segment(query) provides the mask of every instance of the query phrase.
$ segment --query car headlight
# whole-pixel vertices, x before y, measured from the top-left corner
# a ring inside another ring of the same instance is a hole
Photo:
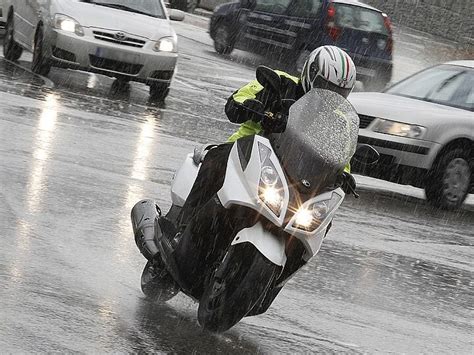
[[[378,119],[376,123],[373,128],[374,133],[375,132],[389,134],[403,137],[412,138],[421,138],[424,134],[426,132],[426,128],[421,126],[408,124],[399,122],[382,119]]]
[[[80,36],[84,36],[84,32],[82,27],[77,21],[70,17],[62,14],[56,14],[54,17],[54,26],[55,28],[63,31],[68,32],[74,33]]]
[[[280,216],[284,198],[283,183],[275,167],[270,159],[271,151],[269,148],[264,145],[259,143],[259,151],[261,162],[262,162],[260,176],[258,191],[258,195],[261,201],[278,217]]]
[[[176,50],[176,42],[173,37],[165,37],[156,42],[153,48],[155,50],[153,51],[162,52],[175,52]]]
[[[292,219],[292,227],[298,229],[303,230],[308,232],[312,232],[316,230],[330,214],[333,209],[338,205],[342,198],[339,194],[333,193],[329,199],[316,202],[304,205],[298,209]]]

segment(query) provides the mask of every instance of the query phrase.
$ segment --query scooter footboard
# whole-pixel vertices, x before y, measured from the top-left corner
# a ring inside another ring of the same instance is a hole
[[[235,245],[248,242],[254,245],[260,253],[266,257],[271,262],[279,266],[284,267],[287,259],[285,251],[285,242],[284,238],[275,235],[264,229],[261,223],[258,223],[251,227],[241,230],[235,237],[231,244],[231,245]]]

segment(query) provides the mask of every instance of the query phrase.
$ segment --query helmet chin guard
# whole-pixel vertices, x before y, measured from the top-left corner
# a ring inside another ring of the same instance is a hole
[[[301,80],[304,91],[308,92],[314,87],[332,90],[340,94],[346,98],[355,85],[356,77],[356,68],[350,56],[343,50],[335,46],[323,46],[316,49],[311,53],[304,66],[301,76]]]

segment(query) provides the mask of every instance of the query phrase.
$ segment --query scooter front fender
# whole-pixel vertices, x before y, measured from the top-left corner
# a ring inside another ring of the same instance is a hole
[[[264,229],[261,223],[259,222],[252,227],[241,230],[235,237],[231,244],[234,245],[245,243],[250,243],[256,247],[258,251],[274,264],[279,266],[284,267],[287,259],[285,251],[285,242],[284,238],[275,235]]]

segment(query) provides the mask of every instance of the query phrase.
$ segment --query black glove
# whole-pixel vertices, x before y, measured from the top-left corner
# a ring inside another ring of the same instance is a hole
[[[354,195],[357,199],[359,196],[356,192],[356,182],[354,178],[350,173],[344,172],[342,174],[342,183],[341,187],[346,194],[354,194]]]
[[[275,115],[269,112],[262,119],[261,123],[263,130],[267,133],[281,133],[285,131],[288,119],[288,116],[284,114],[280,113],[275,114]]]
[[[263,114],[265,109],[264,104],[260,101],[256,99],[248,99],[243,102],[241,110],[242,110],[244,115],[248,115],[246,116],[251,120],[256,122],[260,122],[262,118],[260,114]]]

